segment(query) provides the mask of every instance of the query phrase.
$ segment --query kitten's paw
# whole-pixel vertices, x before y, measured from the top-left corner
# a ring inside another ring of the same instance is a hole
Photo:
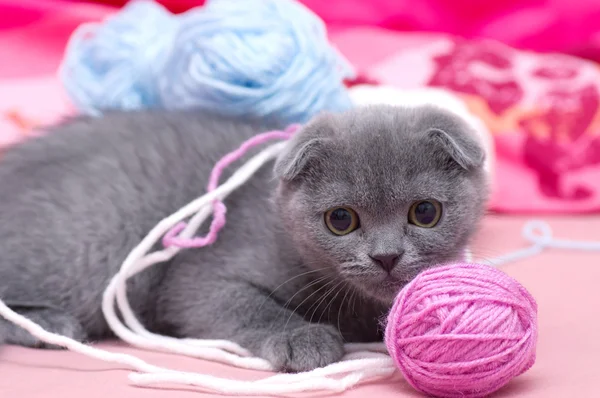
[[[61,335],[80,342],[86,341],[87,334],[79,322],[72,316],[55,311],[47,310],[34,311],[30,311],[22,312],[23,315],[49,332]],[[15,325],[4,320],[0,320],[0,332],[3,336],[4,343],[8,344],[17,345],[33,348],[58,349],[62,349],[62,347],[46,343],[33,336],[27,331]]]
[[[341,359],[344,354],[343,340],[339,332],[333,326],[316,324],[310,324],[291,330],[277,333],[266,340],[262,347],[262,356],[274,365],[277,370],[288,372],[300,372],[307,371],[333,363]]]

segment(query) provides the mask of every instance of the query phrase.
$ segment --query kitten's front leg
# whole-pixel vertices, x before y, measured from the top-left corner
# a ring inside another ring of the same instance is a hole
[[[186,292],[180,295],[173,291],[166,292],[161,297],[159,305],[159,317],[162,323],[169,326],[174,334],[184,337],[197,338],[226,339],[236,342],[256,355],[270,361],[277,370],[291,372],[308,371],[340,360],[344,354],[343,340],[337,329],[330,325],[318,324],[310,324],[300,316],[281,306],[266,292],[257,287],[237,281],[208,284],[207,282],[196,285],[193,292]]]

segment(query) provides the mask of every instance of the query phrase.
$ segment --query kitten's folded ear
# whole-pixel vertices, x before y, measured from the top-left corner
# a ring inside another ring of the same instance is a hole
[[[440,152],[457,165],[466,170],[472,170],[483,166],[485,159],[485,151],[477,139],[465,132],[451,134],[441,129],[433,128],[425,133],[428,144],[433,144]]]
[[[334,133],[330,115],[324,115],[318,117],[303,127],[290,139],[282,152],[278,157],[275,163],[274,170],[276,176],[281,179],[287,181],[295,180],[310,173],[323,160],[326,155],[326,149],[325,144],[328,138]]]

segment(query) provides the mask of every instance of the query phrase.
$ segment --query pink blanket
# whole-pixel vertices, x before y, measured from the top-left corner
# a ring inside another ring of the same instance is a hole
[[[400,31],[422,31],[446,33],[471,39],[478,38],[487,38],[497,40],[517,48],[539,51],[554,51],[589,57],[600,61],[600,2],[591,0],[513,0],[491,1],[468,0],[330,0],[301,0],[324,18],[328,25],[334,28],[343,28],[359,26],[373,26]]]
[[[439,15],[450,7],[441,0],[427,0],[410,9],[410,19],[404,0],[389,2],[382,0],[348,0],[334,13],[330,12],[336,2],[304,1],[314,7],[332,26],[331,39],[367,79],[404,88],[427,85],[442,87],[460,94],[471,110],[484,120],[494,135],[497,151],[496,190],[491,205],[492,210],[506,212],[529,212],[580,213],[600,210],[600,125],[599,96],[600,70],[597,64],[570,57],[527,53],[494,43],[460,39],[440,33],[412,34],[374,28],[351,27],[355,24],[370,24],[393,27],[403,26],[399,21],[419,20],[411,23],[413,28],[427,28],[432,21],[441,21]],[[0,63],[0,145],[8,145],[27,136],[32,125],[50,123],[72,111],[54,75],[70,33],[81,22],[99,20],[116,10],[110,6],[65,0],[0,0],[0,59],[11,61]],[[470,21],[478,20],[481,29],[495,24],[489,15],[524,15],[514,7],[528,3],[524,0],[504,2],[500,5],[473,6],[460,13],[454,8],[440,28],[445,29],[470,15]],[[579,15],[580,21],[597,14],[593,5],[571,1],[572,8],[561,21],[569,21]],[[578,29],[570,30],[567,38],[580,37],[588,49],[594,49],[591,31],[600,25],[581,23]],[[175,9],[182,10],[200,1],[160,0]],[[548,14],[556,12],[563,2],[546,2]],[[553,36],[548,32],[544,40],[552,41]]]

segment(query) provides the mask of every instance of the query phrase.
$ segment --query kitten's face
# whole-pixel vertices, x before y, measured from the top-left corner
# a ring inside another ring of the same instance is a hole
[[[390,302],[403,286],[425,268],[461,258],[470,237],[475,230],[482,215],[487,195],[486,181],[483,169],[483,150],[463,122],[456,117],[433,107],[414,110],[382,106],[354,110],[343,115],[321,117],[305,127],[289,144],[276,165],[276,172],[281,179],[277,199],[283,225],[308,265],[334,274],[367,294],[384,302]]]

